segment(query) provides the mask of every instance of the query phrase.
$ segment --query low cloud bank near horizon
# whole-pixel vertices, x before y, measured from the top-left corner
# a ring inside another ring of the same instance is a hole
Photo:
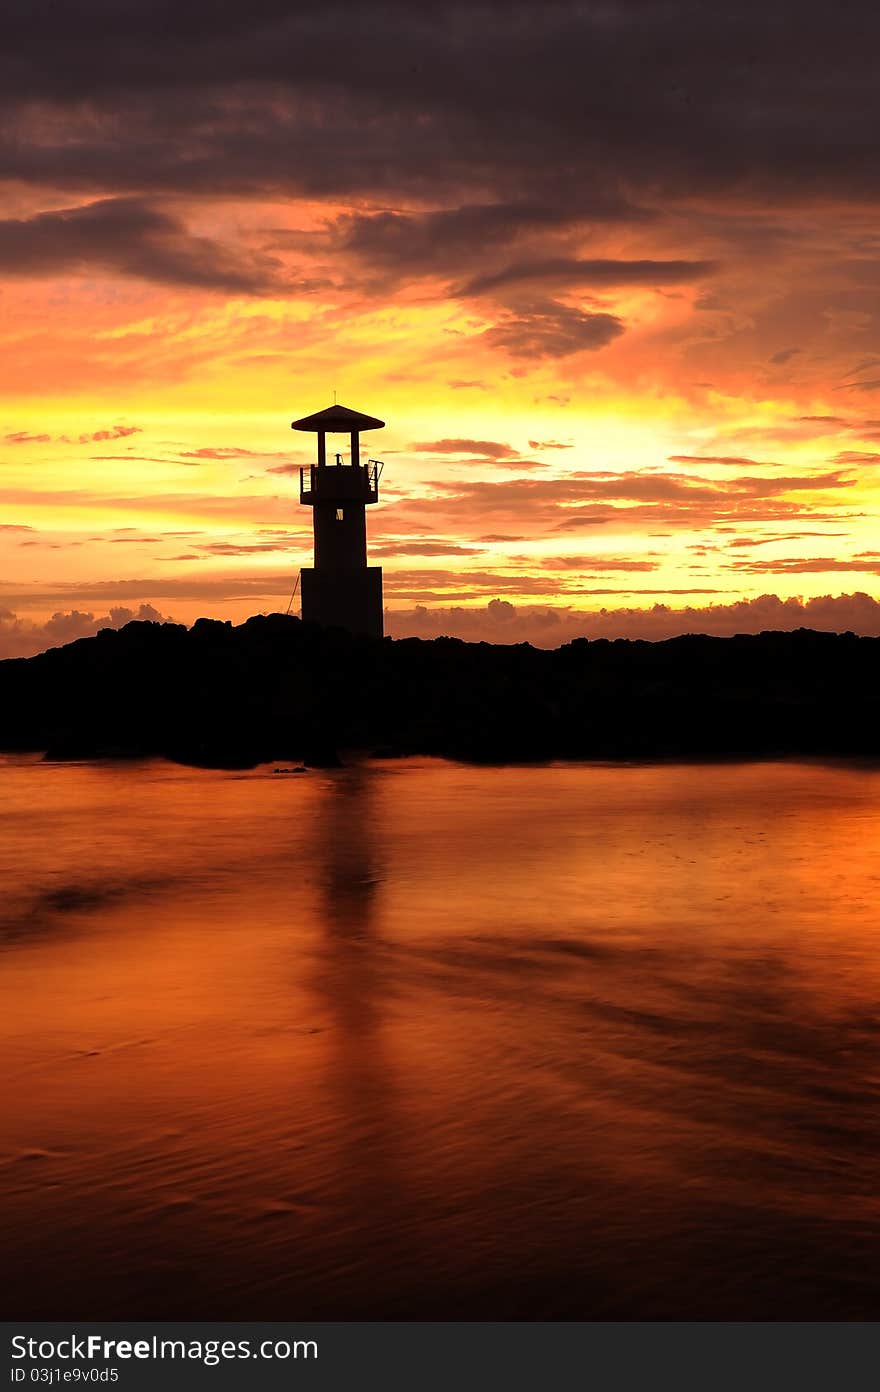
[[[94,636],[102,628],[119,628],[132,621],[172,622],[150,603],[141,603],[137,610],[122,606],[110,608],[107,614],[96,617],[93,613],[76,610],[54,612],[47,620],[34,621],[11,610],[0,608],[0,660],[8,658],[29,657],[53,647],[59,647],[81,638]]]
[[[451,636],[468,641],[507,644],[527,642],[540,647],[555,648],[576,638],[639,639],[658,641],[691,633],[725,637],[743,633],[804,628],[838,632],[851,631],[864,636],[880,636],[880,602],[864,592],[847,595],[784,599],[772,594],[726,604],[677,608],[659,603],[649,607],[589,611],[531,605],[516,605],[505,599],[494,599],[482,608],[416,606],[411,610],[386,612],[386,632],[393,638]]]
[[[789,631],[802,628],[880,637],[880,601],[863,592],[833,596],[784,599],[772,594],[726,604],[677,608],[658,603],[650,607],[587,611],[536,605],[516,605],[500,597],[479,608],[416,606],[409,610],[386,611],[386,632],[392,639],[454,637],[465,641],[510,644],[528,642],[537,647],[554,648],[578,638],[635,639],[659,641],[687,634],[705,634],[722,637],[773,630]],[[100,616],[78,610],[58,611],[46,620],[33,620],[7,609],[0,609],[0,659],[32,656],[47,649],[95,635],[102,628],[119,628],[132,621],[176,622],[147,602],[135,610],[121,605]]]

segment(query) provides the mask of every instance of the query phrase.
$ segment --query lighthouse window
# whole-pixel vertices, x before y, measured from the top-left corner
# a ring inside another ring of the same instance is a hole
[[[337,521],[344,521],[344,510],[341,508],[337,508],[335,516]]]

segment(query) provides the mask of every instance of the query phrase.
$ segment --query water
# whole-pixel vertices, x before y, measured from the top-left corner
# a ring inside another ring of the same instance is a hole
[[[880,1315],[878,1108],[880,1077],[880,771],[801,765],[477,769],[421,760],[293,776],[188,770],[160,763],[55,765],[7,757],[0,768],[2,943],[0,950],[0,1240],[8,1282],[6,1317],[862,1318]]]

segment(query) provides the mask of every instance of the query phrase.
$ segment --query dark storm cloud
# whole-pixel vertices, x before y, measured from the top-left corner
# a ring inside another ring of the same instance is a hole
[[[14,0],[4,11],[4,50],[0,71],[6,101],[85,102],[99,108],[140,99],[153,140],[148,177],[182,178],[185,169],[222,178],[220,151],[228,148],[227,186],[244,177],[284,179],[282,151],[293,178],[354,180],[358,171],[381,182],[405,168],[410,186],[443,155],[442,175],[476,164],[500,167],[502,182],[512,166],[545,171],[553,160],[574,202],[584,169],[618,171],[623,179],[649,177],[657,189],[746,182],[787,192],[821,177],[841,187],[879,187],[873,135],[879,113],[874,64],[878,11],[865,0],[834,11],[792,3],[704,6],[692,0],[626,0],[590,7],[554,0],[525,4],[448,0],[430,9],[394,2],[351,4],[258,0],[246,7],[206,0],[183,5],[144,0],[70,0],[61,7],[46,0]],[[345,100],[354,140],[338,171],[330,167],[330,133],[310,150],[294,136],[310,125],[320,134],[325,128],[310,107],[329,100],[337,113]],[[70,151],[66,166],[73,170],[101,152],[112,159],[114,135],[96,124],[90,148]],[[283,145],[270,117],[294,102],[299,115]],[[398,159],[388,159],[389,121],[409,130]],[[181,148],[161,138],[174,123],[194,136]],[[239,140],[231,141],[222,116],[237,105]]]
[[[587,7],[557,0],[500,3],[447,0],[430,8],[389,0],[351,4],[263,0],[244,6],[200,0],[183,5],[155,0],[65,0],[10,0],[5,9],[0,99],[11,112],[0,148],[0,172],[52,186],[93,190],[311,193],[332,198],[371,193],[460,205],[433,225],[411,227],[414,258],[433,260],[433,242],[476,236],[478,203],[501,202],[509,212],[488,214],[502,235],[552,219],[605,220],[644,202],[639,189],[659,200],[719,190],[770,190],[778,201],[816,192],[874,197],[880,189],[874,133],[880,121],[880,96],[875,71],[880,12],[866,0],[829,11],[784,0],[711,7],[692,0],[626,0]],[[399,228],[366,229],[355,221],[346,233],[370,257],[386,265]]]
[[[251,295],[282,289],[278,263],[266,257],[237,256],[215,240],[191,235],[181,221],[136,199],[106,199],[86,205],[42,213],[30,218],[0,220],[0,275],[35,277],[100,270],[170,285]],[[97,433],[92,439],[118,438],[133,431],[120,427],[114,432]]]

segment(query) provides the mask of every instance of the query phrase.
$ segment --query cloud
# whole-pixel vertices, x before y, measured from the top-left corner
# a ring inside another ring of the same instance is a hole
[[[643,527],[695,529],[772,522],[803,526],[829,521],[840,524],[848,517],[863,515],[830,509],[826,499],[833,494],[845,495],[855,486],[855,478],[842,470],[797,474],[740,475],[718,478],[643,470],[574,471],[559,477],[435,479],[427,485],[429,494],[398,499],[388,511],[396,531],[411,520],[421,533],[428,527],[443,535],[455,534],[465,539],[488,532],[526,531],[533,538],[565,532],[578,533],[610,526],[629,531]]]
[[[871,391],[880,388],[880,378],[865,380],[846,383],[841,384],[841,389],[846,389],[858,391]]]
[[[33,434],[23,431],[8,433],[4,438],[4,443],[16,445],[21,444],[48,443],[81,444],[114,440],[128,437],[142,432],[142,427],[117,425],[112,427],[74,436],[64,434],[55,436],[48,434]],[[111,457],[127,458],[130,456],[112,456]]]
[[[291,565],[282,570],[261,569],[253,572],[222,570],[203,571],[196,580],[189,575],[149,576],[124,579],[103,579],[34,586],[4,584],[0,589],[0,602],[11,609],[33,612],[71,604],[93,604],[120,607],[136,604],[153,604],[159,601],[195,601],[216,607],[235,601],[251,602],[262,609],[264,601],[288,600],[296,578],[296,568]]]
[[[118,425],[107,429],[103,429],[90,433],[82,434],[76,437],[63,436],[57,437],[60,442],[81,444],[86,443],[107,441],[126,438],[138,433],[142,433],[142,427]]]
[[[111,495],[88,489],[50,489],[0,488],[0,501],[32,508],[107,510],[149,515],[161,514],[203,519],[220,518],[243,522],[264,523],[289,517],[294,506],[293,496],[257,494],[167,493],[148,493],[140,495]]]
[[[847,532],[823,530],[825,531],[803,531],[773,534],[763,537],[739,537],[733,538],[726,542],[727,548],[750,548],[765,545],[816,537],[826,539],[833,537],[846,536]]]
[[[559,504],[598,499],[626,501],[721,503],[739,496],[774,497],[794,491],[819,491],[852,487],[855,481],[842,470],[811,474],[759,476],[741,475],[732,478],[714,479],[685,474],[633,470],[611,471],[577,471],[561,478],[493,481],[481,480],[450,482],[436,479],[432,486],[455,502],[487,502],[491,506],[494,501],[553,502]]]
[[[615,315],[603,312],[589,312],[553,301],[533,304],[503,315],[497,324],[483,331],[482,338],[488,346],[505,351],[514,357],[527,359],[560,358],[584,351],[595,351],[606,346],[624,332],[624,324]]]
[[[29,218],[0,220],[0,274],[35,278],[99,271],[172,286],[245,295],[282,293],[290,289],[282,278],[280,263],[268,256],[233,250],[218,241],[191,234],[179,219],[136,198],[107,198],[88,204],[40,213]],[[99,434],[93,438],[119,438],[112,434]]]
[[[92,613],[75,610],[55,612],[48,620],[35,622],[8,609],[0,608],[0,658],[27,657],[52,647],[60,646],[80,638],[92,636],[103,628],[118,628],[131,621],[172,622],[150,604],[142,603],[136,611],[123,606],[111,608],[107,614],[97,617]]]
[[[722,637],[771,630],[790,631],[802,627],[839,632],[850,631],[870,636],[880,636],[880,602],[863,592],[803,599],[768,594],[752,599],[713,603],[705,607],[675,608],[659,603],[647,608],[576,610],[572,608],[514,604],[500,596],[481,606],[416,607],[387,612],[386,629],[394,638],[452,636],[475,642],[515,643],[528,642],[541,647],[556,647],[575,638],[626,638],[658,641],[688,633],[704,633]]]
[[[138,535],[140,536],[119,536],[104,538],[109,544],[144,544],[149,543],[153,544],[162,542],[164,538],[159,536]]]
[[[226,542],[212,542],[198,545],[197,551],[220,556],[236,556],[276,552],[287,552],[296,549],[297,545],[304,545],[307,539],[292,537],[286,541],[268,541],[244,543]]]
[[[739,467],[777,467],[775,461],[758,460],[741,456],[719,455],[699,455],[678,454],[668,456],[669,462],[676,462],[701,464],[710,464]]]
[[[518,262],[471,279],[452,293],[462,297],[473,297],[491,293],[512,285],[548,283],[562,289],[585,285],[597,288],[642,285],[653,287],[694,281],[713,273],[717,268],[714,263],[706,261],[585,259],[556,257]]]
[[[815,574],[839,572],[856,572],[880,574],[880,558],[873,557],[867,552],[860,558],[848,559],[825,557],[758,559],[737,561],[732,564],[733,569],[755,573],[790,574]]]
[[[512,446],[502,442],[456,438],[433,441],[413,442],[407,448],[412,453],[442,454],[450,458],[450,462],[460,466],[497,465],[506,469],[517,470],[543,469],[547,466],[544,460],[520,456]]]
[[[490,459],[498,459],[516,455],[516,451],[509,444],[493,441],[455,438],[412,443],[408,447],[412,452],[427,453],[477,455]]]
[[[574,192],[564,201],[542,199],[470,203],[415,214],[396,211],[342,213],[327,226],[335,252],[353,255],[373,267],[385,267],[395,275],[448,275],[459,269],[463,256],[472,261],[497,257],[497,248],[536,234],[558,231],[575,222],[640,224],[655,216],[608,187]],[[301,233],[293,244],[304,245]]]
[[[508,240],[572,223],[599,225],[646,216],[638,205],[711,196],[752,209],[761,197],[794,201],[818,193],[843,203],[875,196],[880,182],[870,135],[880,120],[872,60],[880,33],[876,6],[857,0],[830,24],[826,9],[782,0],[770,9],[749,3],[728,9],[719,24],[714,8],[689,3],[649,5],[628,0],[611,8],[531,1],[516,6],[514,23],[494,0],[480,6],[447,0],[428,11],[392,0],[365,0],[354,17],[342,0],[260,0],[250,9],[200,0],[177,8],[136,0],[113,6],[90,0],[68,0],[63,7],[17,4],[6,18],[1,100],[16,113],[1,146],[6,178],[28,178],[45,186],[173,193],[384,200],[405,225],[368,227],[374,215],[362,215],[342,229],[350,250],[388,264],[396,255],[430,259],[445,242],[465,252],[474,241]],[[432,202],[430,212],[401,211]]]
[[[474,606],[415,603],[413,607],[386,609],[386,630],[392,638],[454,636],[470,641],[502,643],[529,642],[537,646],[556,647],[575,638],[639,638],[657,641],[687,633],[707,633],[719,636],[806,627],[821,630],[880,636],[880,601],[863,592],[802,599],[766,594],[753,599],[714,602],[702,607],[673,607],[666,604],[612,609],[514,603],[500,594]],[[76,610],[55,613],[47,621],[37,622],[21,617],[9,609],[0,610],[0,657],[28,656],[47,647],[90,635],[105,627],[118,627],[132,619],[169,622],[149,603],[135,610],[119,605],[100,617]],[[180,592],[201,600],[217,599],[221,592],[241,596],[247,586],[232,589],[229,579],[179,582]],[[287,594],[291,576],[284,574],[278,594]]]
[[[561,556],[541,558],[539,563],[543,569],[558,570],[573,570],[585,573],[596,574],[619,572],[649,572],[658,568],[657,561],[623,558],[584,555],[586,556]]]
[[[718,441],[719,453],[728,442],[746,442],[757,441],[763,444],[769,440],[773,445],[790,442],[796,443],[838,435],[844,427],[820,422],[816,420],[792,420],[788,422],[776,421],[768,422],[759,426],[749,426],[733,427],[719,433]]]
[[[280,457],[285,457],[285,451],[263,451],[237,446],[227,446],[223,447],[202,447],[192,450],[183,450],[178,452],[177,459],[199,462],[206,460],[221,461],[252,458],[256,459]],[[285,466],[285,471],[291,470],[294,466]],[[269,472],[282,472],[278,469],[270,469]]]
[[[415,541],[407,542],[391,540],[371,547],[371,555],[380,558],[388,558],[404,556],[476,555],[481,553],[482,548],[471,546],[464,546],[451,541]]]

